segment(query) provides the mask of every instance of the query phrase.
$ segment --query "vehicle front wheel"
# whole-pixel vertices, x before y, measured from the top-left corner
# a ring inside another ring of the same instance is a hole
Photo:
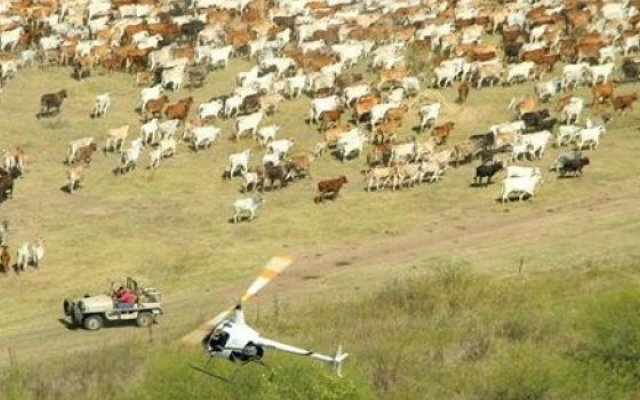
[[[71,302],[69,299],[65,299],[63,303],[63,307],[64,313],[65,315],[70,316],[71,314]]]
[[[139,313],[136,319],[136,322],[137,326],[145,328],[150,326],[153,322],[153,316],[151,313],[147,312],[142,312],[140,313]]]
[[[91,315],[86,317],[85,316],[83,323],[85,329],[93,331],[95,330],[99,330],[103,325],[103,320],[101,316],[99,315]]]

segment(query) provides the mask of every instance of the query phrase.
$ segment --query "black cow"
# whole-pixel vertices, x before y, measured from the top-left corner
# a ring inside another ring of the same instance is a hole
[[[545,119],[550,117],[549,110],[545,108],[541,110],[532,112],[525,113],[519,118],[524,122],[527,127],[534,127],[540,125],[541,121]]]
[[[544,130],[552,131],[553,127],[557,124],[558,120],[557,118],[546,118],[538,123],[537,125],[533,127],[535,131],[539,131]]]
[[[9,198],[13,198],[14,184],[14,177],[10,174],[0,176],[0,203]]]
[[[564,176],[568,173],[572,173],[575,177],[578,173],[582,176],[582,170],[585,166],[590,164],[590,159],[587,157],[574,158],[576,159],[565,158],[560,160],[560,164],[557,170],[560,176]]]
[[[56,93],[50,93],[46,94],[41,97],[41,111],[37,116],[38,120],[41,116],[49,114],[54,110],[58,113],[64,99],[67,98],[67,90],[61,90]]]
[[[254,94],[246,97],[243,100],[240,108],[244,114],[250,114],[257,111],[260,107],[260,94]]]
[[[504,165],[501,161],[494,162],[481,165],[476,168],[476,174],[474,178],[474,183],[482,186],[482,179],[487,176],[487,180],[485,183],[485,187],[491,182],[491,178],[498,172],[503,169]]]
[[[640,80],[640,60],[625,59],[623,63],[621,68],[624,78],[624,82],[632,82]]]
[[[523,43],[519,42],[512,42],[504,44],[504,48],[505,58],[506,58],[509,63],[513,60],[518,60],[519,58],[519,53]]]
[[[263,171],[264,182],[260,190],[263,191],[266,184],[266,180],[270,181],[269,190],[272,192],[275,181],[279,181],[279,188],[285,187],[287,184],[287,173],[284,168],[280,165],[275,166],[270,161],[264,165],[264,173]]]

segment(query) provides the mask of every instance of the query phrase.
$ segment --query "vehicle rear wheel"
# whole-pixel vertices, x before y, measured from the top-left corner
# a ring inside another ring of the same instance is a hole
[[[149,312],[142,312],[140,313],[139,313],[136,319],[136,323],[139,327],[143,327],[144,328],[149,327],[153,322],[153,315]]]
[[[83,323],[85,329],[93,331],[95,330],[99,330],[103,325],[103,320],[101,316],[99,315],[91,315],[86,317],[85,316]]]

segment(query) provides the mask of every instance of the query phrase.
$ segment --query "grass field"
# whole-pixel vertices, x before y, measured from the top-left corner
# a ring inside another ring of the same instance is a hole
[[[338,300],[355,301],[397,279],[419,276],[438,265],[463,262],[476,272],[510,280],[522,264],[526,273],[558,273],[586,263],[613,266],[638,261],[637,239],[640,233],[639,180],[634,173],[640,142],[636,112],[614,118],[582,179],[557,179],[548,172],[533,202],[502,205],[495,202],[500,190],[499,183],[485,189],[468,187],[474,173],[471,165],[449,170],[441,183],[396,192],[366,193],[360,172],[364,165],[363,158],[341,163],[326,155],[312,166],[313,178],[265,195],[266,203],[255,222],[230,225],[231,203],[241,196],[239,178],[227,183],[220,178],[229,153],[250,147],[258,151],[253,163],[263,154],[250,139],[230,142],[231,121],[214,122],[223,129],[223,137],[208,150],[195,154],[183,143],[176,157],[167,160],[154,172],[141,168],[121,178],[110,173],[117,164],[117,156],[97,154],[82,188],[70,196],[59,189],[66,184],[63,160],[68,141],[91,134],[103,144],[107,129],[129,124],[134,134],[141,124],[136,109],[138,93],[133,77],[120,74],[96,76],[81,82],[71,80],[67,69],[43,71],[26,69],[7,85],[0,99],[0,146],[7,148],[21,144],[29,156],[25,177],[17,182],[14,199],[0,204],[0,218],[11,221],[11,252],[23,241],[42,235],[46,241],[46,258],[40,270],[0,277],[0,291],[6,300],[0,314],[0,366],[9,364],[9,348],[21,364],[144,339],[148,332],[130,328],[90,332],[66,330],[60,322],[63,298],[107,290],[111,281],[133,276],[163,291],[166,314],[154,331],[155,339],[168,344],[198,323],[234,301],[273,254],[287,253],[297,258],[293,266],[255,301],[264,314],[270,312],[277,297],[283,313]],[[456,128],[451,141],[456,142],[510,118],[506,108],[511,97],[534,92],[531,83],[510,88],[488,88],[472,92],[466,106],[454,104],[454,89],[424,92],[445,102],[440,120],[455,120]],[[296,151],[311,150],[320,137],[314,128],[304,125],[309,99],[286,102],[279,113],[271,119],[282,126],[279,137],[296,137]],[[311,335],[308,315],[284,331],[282,338],[304,346],[310,339],[317,350],[332,351],[337,343],[360,350],[348,322],[326,335]],[[228,70],[211,73],[204,88],[171,94],[171,100],[193,95],[196,104],[233,89],[236,72],[249,69],[249,63],[234,59]],[[316,181],[344,174],[350,179],[338,201],[313,205]],[[63,88],[70,92],[59,117],[36,121],[40,95]],[[90,120],[94,96],[107,90],[112,93],[113,104],[105,120]],[[551,148],[537,164],[545,170],[562,150]],[[417,122],[416,110],[412,110],[401,131],[405,137]],[[619,94],[636,90],[635,84],[619,87]],[[359,355],[354,353],[352,369],[359,370]],[[628,280],[636,282],[638,277],[631,269]],[[140,159],[145,166],[148,159],[146,150]],[[591,99],[586,88],[577,92]]]

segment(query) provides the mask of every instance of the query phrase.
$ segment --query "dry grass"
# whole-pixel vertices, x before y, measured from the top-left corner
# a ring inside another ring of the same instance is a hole
[[[59,190],[65,183],[64,155],[69,140],[91,134],[103,145],[107,129],[129,123],[134,135],[140,126],[134,77],[119,74],[94,77],[80,83],[70,79],[67,70],[24,70],[8,85],[0,100],[0,146],[22,145],[30,156],[27,175],[16,184],[15,198],[0,205],[0,219],[9,218],[14,232],[9,244],[14,247],[41,234],[46,240],[47,256],[40,271],[0,277],[0,291],[7,300],[0,316],[0,346],[15,348],[22,358],[50,355],[147,334],[134,329],[94,333],[66,331],[56,319],[62,316],[62,298],[106,290],[111,280],[133,276],[163,290],[167,311],[158,333],[170,339],[188,330],[193,323],[231,301],[271,254],[285,252],[296,255],[299,261],[275,287],[284,297],[317,302],[357,287],[366,291],[393,276],[410,274],[415,260],[457,259],[467,261],[476,269],[512,274],[521,256],[527,260],[526,268],[534,270],[556,268],[568,262],[595,256],[604,258],[636,253],[640,216],[634,204],[639,194],[638,181],[631,173],[640,144],[634,115],[616,118],[582,178],[557,180],[549,172],[533,203],[501,205],[494,203],[500,189],[498,183],[486,189],[468,187],[474,172],[468,165],[448,172],[443,182],[394,193],[364,193],[361,174],[362,158],[341,164],[326,155],[313,166],[313,179],[296,183],[284,190],[265,194],[267,202],[254,223],[230,224],[231,204],[239,196],[240,181],[224,182],[220,177],[229,153],[249,147],[259,149],[250,139],[230,142],[231,121],[216,122],[224,135],[211,149],[195,154],[182,143],[175,158],[166,160],[154,173],[142,168],[120,178],[110,172],[117,164],[116,155],[97,155],[83,187],[71,196]],[[511,97],[533,92],[531,83],[510,88],[490,88],[472,92],[465,107],[454,104],[455,90],[449,88],[433,94],[447,101],[441,120],[456,120],[453,142],[483,131],[491,124],[509,119],[506,107]],[[279,137],[296,137],[296,150],[311,150],[321,135],[304,124],[309,99],[286,103],[274,120],[282,126]],[[228,70],[211,73],[204,88],[170,95],[172,100],[193,94],[196,105],[213,96],[229,92],[234,86],[235,72],[248,69],[248,62],[234,60]],[[350,181],[340,199],[317,206],[312,201],[317,180],[346,173]],[[70,95],[59,118],[37,121],[39,95],[65,87]],[[94,96],[107,90],[112,93],[113,104],[105,120],[90,120]],[[561,150],[551,149],[538,164],[546,169]],[[401,132],[406,135],[418,119],[413,109]],[[146,150],[141,157],[143,166],[149,161]],[[338,267],[333,262],[346,261],[351,264]],[[7,360],[0,354],[0,365]]]

